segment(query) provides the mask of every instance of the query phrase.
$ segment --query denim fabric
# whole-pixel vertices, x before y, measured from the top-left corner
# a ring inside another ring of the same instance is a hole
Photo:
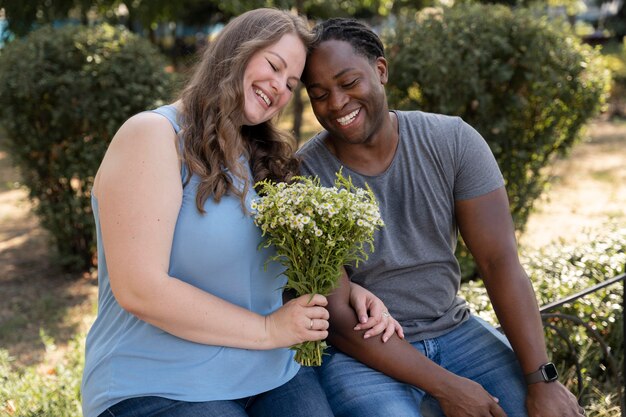
[[[526,387],[523,375],[515,356],[506,338],[492,327],[477,317],[471,317],[468,321],[442,336],[413,343],[414,347],[437,364],[454,373],[479,383],[491,394],[499,399],[499,403],[506,412],[508,417],[521,417],[527,415],[525,407]],[[398,381],[372,369],[335,349],[330,348],[322,366],[317,371],[334,413],[336,417],[374,417],[383,416],[406,417],[439,416],[443,415],[436,401],[421,390]]]
[[[104,411],[99,417],[249,417],[334,417],[313,368],[302,367],[295,377],[281,386],[270,391],[255,396],[232,400],[225,400],[201,402],[191,402],[179,401],[158,397],[141,397],[125,400]]]

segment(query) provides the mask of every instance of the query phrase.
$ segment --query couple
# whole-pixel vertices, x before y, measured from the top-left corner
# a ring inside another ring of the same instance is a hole
[[[95,179],[92,196],[98,239],[99,313],[88,337],[82,391],[84,416],[419,416],[428,409],[450,416],[574,416],[582,413],[573,396],[555,379],[546,354],[538,310],[529,280],[520,265],[502,177],[487,146],[477,132],[457,118],[418,112],[388,111],[384,87],[388,70],[381,41],[370,29],[352,20],[332,19],[317,26],[312,35],[303,19],[284,11],[257,8],[232,20],[205,52],[198,68],[176,103],[129,118],[113,139]],[[348,268],[341,285],[331,296],[307,295],[284,302],[278,289],[285,281],[278,264],[265,264],[272,250],[256,250],[262,238],[249,213],[254,183],[265,178],[287,182],[294,174],[318,175],[326,186],[342,166],[359,187],[369,183],[378,198],[386,227],[376,235],[376,252],[357,269]],[[476,259],[510,344],[493,329],[471,315],[465,302],[457,297],[460,275],[454,255],[458,228]],[[275,128],[270,120],[286,105],[300,80],[304,82],[316,116],[325,129],[294,155],[291,137]],[[332,346],[320,369],[297,366],[288,347],[296,343],[327,338]]]

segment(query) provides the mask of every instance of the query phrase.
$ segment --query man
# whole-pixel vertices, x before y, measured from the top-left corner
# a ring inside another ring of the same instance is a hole
[[[332,19],[317,26],[318,40],[309,54],[303,77],[316,117],[325,130],[305,144],[299,153],[303,159],[302,173],[318,175],[324,185],[331,185],[339,168],[359,186],[369,185],[377,196],[386,226],[376,234],[374,254],[357,268],[347,268],[349,278],[370,290],[383,300],[390,312],[403,326],[406,340],[393,336],[384,344],[377,338],[365,339],[352,329],[357,320],[343,287],[329,298],[332,350],[318,371],[336,416],[422,416],[420,408],[434,402],[448,416],[574,416],[585,414],[573,395],[556,380],[556,369],[548,362],[540,317],[531,284],[518,259],[515,237],[502,175],[484,139],[460,118],[417,112],[389,111],[385,92],[388,70],[381,41],[368,27],[350,19]],[[458,230],[475,258],[508,341],[490,326],[471,315],[467,304],[457,296],[461,277],[454,254]]]

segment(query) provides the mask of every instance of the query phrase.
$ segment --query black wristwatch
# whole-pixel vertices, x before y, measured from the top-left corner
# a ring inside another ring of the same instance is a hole
[[[529,374],[525,375],[525,377],[527,384],[533,384],[539,382],[543,382],[547,383],[555,381],[558,379],[558,374],[557,370],[555,366],[552,362],[548,362],[540,367],[538,370]]]

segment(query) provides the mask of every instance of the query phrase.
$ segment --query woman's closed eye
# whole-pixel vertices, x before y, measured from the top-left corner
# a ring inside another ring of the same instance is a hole
[[[266,60],[274,72],[278,72],[278,70],[277,66],[272,63],[269,59],[266,59]]]

